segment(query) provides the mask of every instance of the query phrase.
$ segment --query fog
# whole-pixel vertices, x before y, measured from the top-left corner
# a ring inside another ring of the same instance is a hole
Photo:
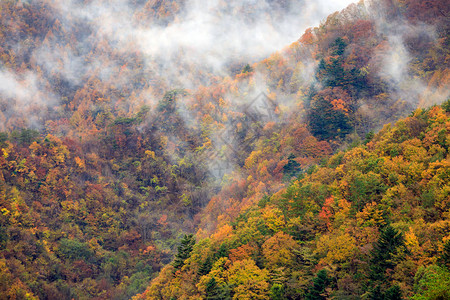
[[[126,52],[137,50],[145,55],[147,67],[155,71],[171,85],[182,85],[188,88],[195,88],[197,82],[191,78],[199,79],[205,72],[215,75],[224,76],[230,75],[230,66],[234,63],[252,63],[261,59],[297,40],[307,27],[316,26],[329,14],[344,7],[352,2],[348,0],[334,1],[317,1],[291,0],[278,2],[272,1],[221,1],[217,0],[209,1],[190,0],[181,2],[182,7],[168,7],[174,16],[167,21],[148,17],[159,7],[140,6],[133,5],[128,1],[96,1],[84,2],[71,0],[55,2],[54,6],[60,12],[59,16],[64,27],[72,27],[74,22],[86,22],[92,25],[97,38],[106,38],[115,50]],[[65,71],[69,78],[84,66],[71,60],[65,67]],[[161,6],[169,4],[163,2]]]
[[[41,44],[31,48],[30,41],[14,40],[7,45],[14,49],[30,48],[31,66],[24,74],[16,74],[16,70],[2,65],[0,90],[1,98],[14,99],[24,107],[33,102],[47,107],[61,103],[61,97],[69,96],[68,90],[83,87],[90,78],[98,78],[100,84],[106,83],[130,96],[126,91],[133,91],[138,103],[148,103],[153,109],[165,91],[176,88],[195,90],[201,85],[209,86],[212,79],[231,77],[240,72],[243,66],[257,62],[282,49],[300,38],[306,28],[317,26],[331,13],[342,10],[354,1],[347,0],[333,1],[291,0],[277,1],[265,0],[223,1],[217,0],[207,1],[193,0],[177,1],[97,0],[86,1],[74,0],[51,0],[45,1],[29,0],[24,2],[33,4],[42,3],[51,8],[52,29]],[[431,40],[435,39],[434,28],[418,24],[413,26],[404,20],[392,20],[386,17],[385,12],[377,10],[376,2],[364,1],[366,9],[352,10],[343,17],[357,16],[376,20],[378,32],[387,36],[388,50],[379,50],[375,64],[380,76],[387,82],[398,97],[416,104],[427,85],[412,75],[409,69],[413,56],[405,43],[410,36],[415,35]],[[310,56],[302,58],[301,68],[297,73],[304,84],[310,84],[314,78],[316,63]],[[255,85],[247,93],[249,99],[269,89],[263,77],[255,74]],[[67,87],[65,91],[53,91],[55,78],[61,78]],[[448,92],[436,91],[433,95],[432,103],[437,103],[448,96]],[[130,65],[132,55],[142,58],[141,66]],[[9,106],[2,114],[12,116],[19,112]],[[233,103],[241,102],[230,94],[228,99]],[[192,123],[192,116],[185,112],[186,122]],[[1,120],[3,129],[8,126]],[[134,68],[141,68],[137,75]],[[113,105],[117,95],[111,99]]]

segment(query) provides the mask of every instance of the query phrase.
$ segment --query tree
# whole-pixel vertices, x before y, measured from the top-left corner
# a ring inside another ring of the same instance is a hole
[[[415,282],[414,287],[414,291],[415,295],[411,298],[414,300],[420,300],[433,299],[437,300],[444,299],[450,299],[450,291],[448,287],[450,286],[450,273],[447,268],[434,265],[432,265],[426,268],[420,267],[416,274],[414,280]]]
[[[79,259],[89,260],[90,256],[91,258],[93,254],[92,252],[86,244],[79,241],[75,239],[67,239],[65,238],[60,240],[59,250],[58,251],[61,256],[65,258],[72,259],[72,260]]]
[[[295,156],[294,154],[290,154],[288,158],[288,163],[285,165],[283,167],[284,178],[288,180],[289,180],[293,177],[298,175],[303,170],[300,168],[300,164],[295,160]]]
[[[248,64],[246,64],[243,69],[241,73],[243,74],[253,72],[253,68]]]
[[[402,300],[402,294],[399,286],[397,285],[395,285],[391,287],[384,293],[385,300]]]
[[[374,245],[374,247],[371,253],[370,270],[370,276],[372,288],[370,294],[370,299],[375,300],[375,299],[386,300],[402,300],[400,287],[394,285],[392,287],[389,281],[389,276],[387,276],[388,270],[393,270],[400,261],[405,259],[405,255],[407,251],[403,234],[388,224],[382,231],[378,240]]]
[[[214,277],[212,277],[209,281],[206,286],[206,299],[209,300],[222,300],[222,299],[226,300],[231,299],[230,292],[230,290],[226,284],[220,285],[219,285]]]
[[[406,253],[406,248],[403,234],[388,224],[382,231],[378,241],[374,245],[374,247],[371,253],[370,278],[374,281],[386,281],[386,269],[393,269],[399,261],[403,260]]]
[[[162,100],[158,103],[158,108],[157,106],[158,111],[166,113],[172,113],[176,110],[177,100],[177,99],[179,95],[184,96],[188,93],[183,89],[175,89],[173,90],[167,91],[164,95]]]
[[[198,275],[203,276],[201,275],[206,275],[210,272],[212,267],[212,263],[213,263],[210,256],[208,256],[205,260],[200,266],[198,271]]]
[[[325,263],[330,265],[337,264],[341,264],[352,260],[357,250],[356,243],[355,239],[347,233],[343,232],[339,230],[332,231],[332,233],[321,235],[317,242],[316,251],[322,258],[320,262]]]
[[[20,130],[20,132],[16,130],[11,133],[10,138],[13,141],[18,143],[19,144],[24,145],[28,145],[32,143],[34,141],[36,141],[39,136],[39,132],[33,129],[30,129],[24,128]]]
[[[241,299],[245,300],[256,299],[269,300],[268,292],[269,294],[268,274],[267,270],[258,268],[253,260],[249,259],[245,259],[243,260],[234,262],[228,271],[228,282],[234,293],[233,299]]]
[[[369,295],[369,299],[372,300],[402,300],[401,292],[400,287],[396,285],[391,287],[384,292],[382,291],[380,286],[376,286],[374,289],[370,291]]]
[[[441,265],[446,266],[449,270],[450,268],[450,240],[444,244],[444,246],[443,250],[440,256],[438,261]]]
[[[271,288],[270,291],[270,299],[273,300],[280,300],[285,299],[284,292],[284,287],[283,285],[278,283],[274,283]]]
[[[262,246],[262,252],[265,258],[266,266],[269,270],[273,270],[280,267],[290,268],[294,263],[295,253],[299,248],[299,247],[292,237],[280,231],[272,237],[266,240],[266,241]]]
[[[352,128],[349,105],[352,101],[352,100],[346,91],[341,88],[327,88],[316,94],[311,100],[309,109],[307,113],[308,123],[311,133],[317,137],[323,139],[332,139],[338,137],[343,137],[350,132]]]
[[[8,139],[8,133],[4,132],[0,132],[0,147],[6,147],[6,142]]]
[[[313,280],[313,286],[311,287],[306,295],[306,299],[309,300],[316,300],[327,299],[326,295],[325,294],[325,290],[328,285],[330,282],[330,278],[329,278],[326,270],[323,269],[318,272],[316,276]]]
[[[192,250],[193,252],[193,247],[195,244],[195,239],[193,234],[188,234],[190,235],[184,235],[184,236],[179,247],[178,248],[178,252],[175,257],[173,264],[174,268],[177,269],[181,269],[181,268],[184,264],[185,260],[190,257]]]

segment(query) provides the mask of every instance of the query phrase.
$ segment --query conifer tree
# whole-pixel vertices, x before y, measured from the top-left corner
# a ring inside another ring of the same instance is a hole
[[[178,248],[178,252],[175,257],[173,264],[173,266],[177,269],[181,269],[182,265],[183,266],[186,259],[189,258],[195,244],[195,239],[192,233],[188,235],[184,235],[184,236],[179,247]]]
[[[378,240],[374,245],[371,255],[370,276],[373,281],[385,281],[386,279],[385,274],[387,269],[392,269],[396,266],[399,261],[404,259],[404,255],[406,250],[404,238],[401,232],[388,225],[382,230],[380,238]]]
[[[313,280],[313,285],[310,289],[306,296],[306,300],[315,300],[326,299],[328,298],[324,295],[326,287],[327,287],[330,281],[330,279],[326,271],[322,269],[318,272],[316,277]]]
[[[395,285],[391,286],[389,282],[389,278],[385,275],[388,269],[394,269],[395,267],[400,261],[405,259],[406,250],[403,234],[388,224],[382,231],[378,240],[374,245],[374,247],[371,253],[370,270],[370,276],[372,288],[369,294],[369,299],[374,300],[402,300],[400,287]]]
[[[439,263],[440,264],[450,269],[450,240],[444,244],[444,246],[443,250],[440,256],[438,261]]]
[[[231,299],[230,295],[230,291],[227,285],[223,285],[221,286],[217,284],[217,282],[213,276],[210,281],[207,283],[206,290],[206,299],[209,300],[224,300]]]
[[[208,256],[205,261],[201,264],[198,271],[198,275],[202,276],[203,275],[207,275],[211,270],[212,266],[212,262],[210,257]]]

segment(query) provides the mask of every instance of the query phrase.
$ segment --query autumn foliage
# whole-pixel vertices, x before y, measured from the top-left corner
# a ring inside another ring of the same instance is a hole
[[[172,56],[174,70],[167,70],[164,62],[152,60],[129,41],[112,42],[91,22],[80,22],[57,14],[61,1],[37,1],[0,0],[0,77],[7,83],[0,86],[0,299],[233,299],[445,299],[448,295],[450,258],[450,161],[449,44],[448,5],[446,1],[392,0],[361,1],[331,15],[316,28],[309,28],[296,42],[257,62],[226,62],[226,75],[183,61],[183,48]],[[131,1],[133,26],[166,26],[177,23],[187,1]],[[283,8],[287,1],[268,1],[270,9]],[[64,67],[80,63],[73,73]]]

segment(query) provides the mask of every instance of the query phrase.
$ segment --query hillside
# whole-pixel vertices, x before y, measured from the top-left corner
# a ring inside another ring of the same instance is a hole
[[[241,210],[238,216],[231,222],[225,222],[211,235],[205,238],[184,237],[173,264],[165,267],[146,292],[136,299],[371,299],[447,299],[450,295],[448,290],[450,258],[450,197],[449,148],[450,101],[441,107],[435,106],[425,110],[420,109],[393,125],[386,125],[380,132],[364,142],[345,151],[341,151],[302,173],[285,188],[275,193],[260,197],[258,203]]]
[[[136,298],[241,298],[255,287],[254,298],[292,299],[334,295],[339,298],[379,295],[427,296],[427,289],[439,293],[448,275],[448,178],[449,104],[431,106],[446,101],[450,94],[448,6],[445,1],[367,1],[352,5],[327,17],[318,27],[308,29],[299,40],[288,46],[287,39],[316,14],[308,1],[214,2],[204,7],[197,1],[103,1],[28,1],[0,1],[0,299],[127,299],[144,292]],[[396,244],[388,258],[376,252],[386,234],[394,235]],[[199,21],[203,26],[200,35],[192,34]],[[434,287],[432,278],[440,278]]]

